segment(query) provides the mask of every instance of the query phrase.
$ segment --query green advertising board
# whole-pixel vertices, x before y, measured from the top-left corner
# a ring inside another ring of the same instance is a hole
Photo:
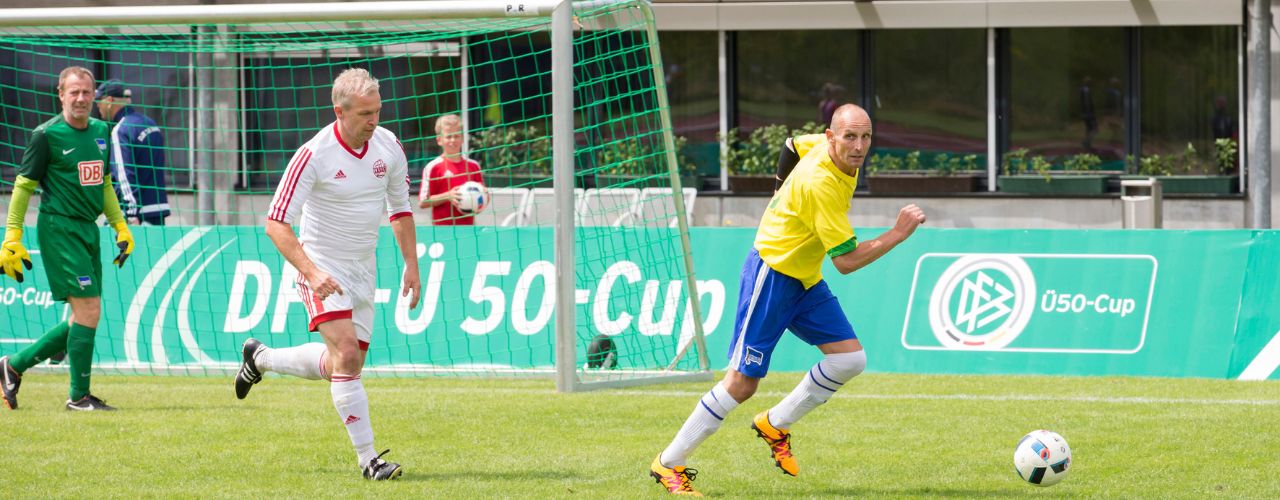
[[[922,229],[880,260],[850,275],[840,275],[828,262],[823,272],[869,355],[869,370],[884,372],[1115,375],[1267,379],[1280,367],[1280,313],[1274,300],[1280,288],[1280,231],[1071,230]],[[172,366],[225,368],[238,362],[240,342],[251,335],[281,346],[317,340],[307,329],[307,313],[296,291],[297,272],[284,262],[259,227],[140,227],[135,230],[139,248],[124,269],[105,268],[104,318],[96,345],[97,365],[144,372]],[[379,241],[373,342],[369,362],[373,367],[543,369],[553,366],[554,273],[550,228],[469,228],[419,227],[417,252],[423,285],[423,304],[412,310],[400,292],[401,257],[387,228]],[[575,303],[582,347],[597,334],[613,337],[628,368],[663,368],[689,339],[694,325],[680,253],[646,243],[673,239],[673,230],[636,228],[580,228]],[[691,239],[707,345],[713,368],[723,368],[733,331],[742,262],[754,241],[753,228],[692,228]],[[16,351],[66,316],[66,307],[50,299],[37,248],[32,248],[37,267],[26,283],[0,282],[0,306],[6,311],[0,351]],[[772,371],[805,371],[822,355],[815,349],[786,334],[771,361]],[[859,229],[859,240],[873,239],[882,229]],[[109,230],[103,230],[103,247],[110,244]]]

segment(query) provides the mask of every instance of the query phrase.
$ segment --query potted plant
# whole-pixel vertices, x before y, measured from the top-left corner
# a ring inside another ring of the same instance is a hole
[[[498,126],[480,130],[471,136],[469,156],[479,162],[484,171],[485,184],[491,187],[552,187],[552,160],[550,142],[550,137],[535,126]]]
[[[1073,194],[1102,194],[1106,193],[1109,175],[1094,173],[1103,161],[1095,154],[1079,154],[1065,158],[1060,168],[1055,168],[1054,164],[1046,158],[1038,155],[1027,158],[1029,151],[1024,148],[1011,151],[1005,154],[1002,160],[1002,174],[997,180],[1000,191],[1007,192],[1050,195]]]
[[[596,150],[595,186],[599,188],[614,187],[670,187],[670,174],[666,169],[666,155],[661,145],[652,142],[661,140],[661,136],[655,135],[635,136],[605,144]],[[676,160],[679,167],[680,182],[682,187],[697,187],[696,165],[687,155],[688,139],[682,136],[678,136],[674,139],[676,151]]]
[[[961,156],[944,153],[933,155],[931,164],[927,166],[921,159],[921,151],[913,151],[901,157],[888,153],[878,153],[868,158],[865,168],[869,190],[873,193],[906,194],[964,192],[978,191],[980,180],[983,176],[978,166],[978,155],[970,154]]]
[[[822,133],[826,127],[812,121],[799,128],[789,129],[785,124],[775,124],[757,128],[744,140],[740,139],[737,129],[730,130],[726,136],[721,136],[727,145],[723,153],[722,162],[729,170],[729,189],[738,192],[772,193],[774,189],[777,160],[787,138],[799,135]]]
[[[1193,144],[1189,143],[1181,154],[1163,156],[1156,154],[1146,156],[1137,161],[1133,168],[1137,175],[1129,175],[1124,178],[1143,178],[1154,177],[1160,180],[1163,193],[1184,194],[1194,193],[1207,194],[1229,194],[1235,192],[1238,185],[1238,176],[1233,174],[1236,170],[1237,146],[1235,140],[1228,138],[1220,138],[1215,141],[1215,152],[1211,165],[1200,159]]]

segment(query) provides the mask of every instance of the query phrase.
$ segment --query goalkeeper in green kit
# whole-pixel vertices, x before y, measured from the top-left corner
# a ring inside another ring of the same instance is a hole
[[[4,240],[0,247],[0,268],[6,276],[22,283],[24,271],[32,268],[29,254],[22,242],[23,225],[30,196],[38,185],[42,190],[37,225],[37,241],[53,299],[69,302],[71,313],[68,321],[56,325],[31,345],[16,354],[0,357],[0,395],[8,409],[18,409],[17,395],[23,372],[65,349],[70,371],[70,391],[66,410],[89,411],[115,409],[89,392],[95,334],[101,313],[102,267],[97,219],[101,213],[115,230],[119,253],[112,262],[121,267],[133,250],[134,243],[106,169],[110,131],[107,123],[89,116],[95,93],[93,73],[83,67],[73,66],[60,71],[57,89],[63,112],[33,130],[18,171],[9,208]]]

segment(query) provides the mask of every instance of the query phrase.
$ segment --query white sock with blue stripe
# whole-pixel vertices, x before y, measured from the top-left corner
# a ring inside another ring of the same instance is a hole
[[[867,363],[865,351],[860,350],[856,352],[829,354],[812,368],[792,392],[768,412],[770,422],[775,428],[788,429],[813,409],[827,401],[844,383],[863,372]]]
[[[660,459],[661,464],[667,467],[682,466],[686,464],[688,455],[707,438],[718,430],[727,414],[737,407],[739,402],[733,399],[726,390],[722,381],[703,396],[671,443],[662,453]]]

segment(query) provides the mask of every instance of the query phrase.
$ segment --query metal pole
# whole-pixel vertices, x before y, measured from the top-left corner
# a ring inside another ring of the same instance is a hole
[[[469,50],[468,46],[469,38],[465,36],[461,38],[459,45],[460,51],[460,114],[462,122],[463,131],[462,138],[463,140],[462,151],[470,151],[471,110],[470,95],[471,90],[470,79],[470,71]]]
[[[1249,112],[1247,127],[1249,141],[1247,162],[1250,172],[1247,199],[1251,209],[1250,227],[1257,229],[1271,228],[1271,129],[1270,97],[1271,51],[1270,43],[1271,9],[1271,0],[1250,0],[1248,12],[1249,30],[1248,50],[1249,54],[1248,81]]]
[[[718,163],[720,167],[719,175],[720,185],[720,191],[729,191],[728,168],[724,160],[727,156],[728,140],[728,135],[730,127],[729,111],[730,81],[729,75],[726,32],[720,29],[717,33],[718,65],[719,109],[720,160]],[[723,216],[718,221],[723,224]]]
[[[555,342],[557,392],[572,392],[577,384],[576,363],[576,267],[574,251],[575,234],[574,219],[574,140],[573,93],[573,4],[567,0],[555,7],[551,15],[552,71],[552,136],[554,201],[556,209],[554,232],[554,251],[556,275]]]
[[[197,161],[194,167],[196,171],[196,198],[197,224],[202,225],[213,225],[216,220],[215,216],[214,155],[214,145],[215,123],[213,53],[215,49],[216,27],[202,24],[198,28],[199,44],[199,51],[196,56],[197,94]]]
[[[997,138],[997,97],[996,90],[997,86],[996,57],[996,33],[995,28],[987,28],[987,55],[987,169],[988,191],[993,192],[997,190],[997,169],[999,164]]]

